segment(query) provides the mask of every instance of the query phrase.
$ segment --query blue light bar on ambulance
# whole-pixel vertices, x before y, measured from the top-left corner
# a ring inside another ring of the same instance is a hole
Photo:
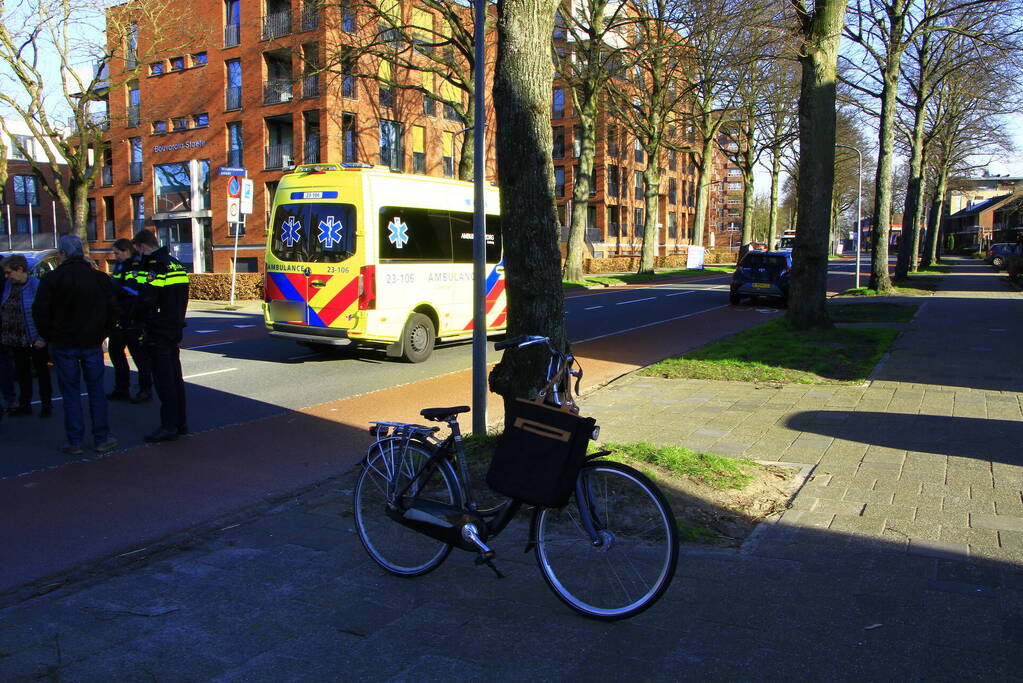
[[[362,162],[344,162],[340,165],[345,168],[374,168],[373,164],[366,163]]]
[[[295,200],[324,199],[336,199],[339,194],[335,191],[297,191],[290,194],[290,199]]]

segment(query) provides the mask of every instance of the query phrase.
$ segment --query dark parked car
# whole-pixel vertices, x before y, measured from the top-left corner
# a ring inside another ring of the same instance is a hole
[[[730,293],[730,302],[736,306],[743,296],[777,298],[783,305],[787,303],[792,263],[791,251],[750,251],[742,257],[733,274]]]
[[[1002,269],[1005,265],[1007,256],[1011,254],[1019,254],[1019,245],[1012,243],[993,243],[985,252],[984,260],[998,270]]]
[[[57,267],[57,249],[46,249],[44,250],[20,251],[0,252],[0,259],[16,254],[20,254],[24,256],[28,262],[29,274],[37,278],[40,278]]]

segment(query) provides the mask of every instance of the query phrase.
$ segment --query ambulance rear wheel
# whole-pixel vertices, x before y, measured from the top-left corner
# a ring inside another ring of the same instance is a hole
[[[425,361],[431,354],[435,344],[436,332],[433,322],[428,316],[418,313],[414,313],[408,318],[403,331],[403,356],[409,363],[417,363]]]

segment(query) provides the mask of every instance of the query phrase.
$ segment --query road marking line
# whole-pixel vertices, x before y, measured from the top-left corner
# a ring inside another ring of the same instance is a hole
[[[219,330],[197,330],[193,332],[199,334],[205,334],[217,332]]]
[[[642,329],[660,324],[688,318],[715,310],[731,307],[730,304],[726,304],[671,318],[646,324],[631,328],[620,330],[610,333],[580,340],[574,340],[570,343],[578,344],[597,340],[612,336]]]
[[[225,345],[234,343],[229,341],[227,342],[222,342],[203,345],[190,347],[183,347],[184,350],[189,350],[202,349]]]
[[[596,310],[604,308],[604,306],[593,306],[589,307],[587,307],[583,310],[589,311],[592,310]]]
[[[684,291],[682,292],[677,292],[664,295],[668,297],[683,295],[696,293],[693,291]]]
[[[201,373],[199,373],[183,377],[183,379],[189,379],[206,376],[218,374],[233,371],[235,371],[239,368],[228,368]]]
[[[236,324],[232,326],[240,329],[256,327],[256,325],[254,324],[248,324],[242,325]]]
[[[656,299],[658,297],[647,297],[645,298],[616,303],[616,305],[624,305],[641,302],[652,300]]]

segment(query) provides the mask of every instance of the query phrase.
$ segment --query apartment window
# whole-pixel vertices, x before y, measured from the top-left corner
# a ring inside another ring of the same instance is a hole
[[[608,165],[607,170],[607,190],[609,197],[617,198],[619,195],[619,170],[618,166],[612,165]]]
[[[205,127],[209,126],[209,118],[208,113],[201,113],[193,115],[194,126],[198,128]]]
[[[167,132],[167,121],[163,120],[157,120],[152,122],[153,132],[154,135],[158,134],[162,134]]]
[[[87,224],[86,235],[88,241],[95,241],[97,238],[96,211],[96,199],[88,199],[87,204]]]
[[[402,144],[403,126],[399,122],[387,120],[380,120],[380,163],[387,166],[394,171],[400,172],[404,170],[403,149]]]
[[[677,180],[674,178],[669,178],[668,183],[668,200],[670,204],[676,204],[677,196]]]
[[[234,260],[235,268],[236,273],[258,273],[258,261],[257,257],[239,257]]]
[[[37,180],[35,176],[27,175],[16,175],[13,177],[14,193],[14,204],[21,206],[37,205],[39,202]]]
[[[34,138],[27,135],[13,135],[15,143],[11,152],[11,159],[28,159],[32,157],[34,153]]]
[[[443,108],[443,116],[445,120],[452,121],[460,121],[461,119],[456,110],[453,106],[447,103],[444,103]]]
[[[620,225],[619,223],[620,207],[616,205],[607,207],[608,235],[610,237],[620,237]]]
[[[382,108],[393,108],[395,104],[395,94],[394,87],[387,83],[379,83],[379,103]]]
[[[183,70],[185,65],[184,61],[184,57],[175,57],[170,59],[170,71],[179,71]]]
[[[243,166],[244,160],[243,150],[244,150],[243,130],[241,122],[230,122],[227,124],[228,146],[228,166]]]
[[[161,60],[160,62],[155,62],[150,64],[150,76],[156,76],[164,74],[164,64]]]
[[[116,239],[115,233],[114,210],[114,197],[103,197],[104,213],[104,220],[103,239],[109,241]]]
[[[636,207],[634,211],[633,223],[634,235],[639,236],[643,235],[644,223],[644,209]]]
[[[619,154],[619,149],[618,130],[616,126],[609,126],[606,138],[608,156],[612,158],[617,158]]]
[[[554,168],[555,196],[562,199],[565,195],[565,168],[558,166]]]
[[[356,14],[353,6],[351,0],[343,0],[341,7],[341,26],[343,31],[350,33],[354,33],[356,29]]]
[[[672,211],[667,213],[667,220],[668,224],[667,228],[668,232],[668,237],[676,240],[678,236],[677,223],[677,213]]]
[[[558,40],[564,40],[567,36],[567,24],[562,13],[559,9],[558,11],[556,11],[553,35],[553,39]]]
[[[175,117],[171,119],[172,127],[173,131],[180,131],[187,130],[188,126],[188,119],[185,117]]]
[[[342,162],[357,162],[357,140],[356,115],[352,113],[343,113],[342,118]]]
[[[131,194],[132,218],[132,233],[136,233],[144,227],[145,221],[145,203],[143,194]]]
[[[342,83],[342,94],[343,98],[352,100],[357,99],[357,94],[355,78],[352,73],[352,64],[347,64],[343,66]]]
[[[137,64],[137,46],[138,28],[136,23],[132,22],[128,27],[127,33],[125,65],[125,70],[130,70],[136,68]]]
[[[742,190],[742,182],[728,182],[726,188],[730,191],[735,191]]]
[[[741,169],[737,168],[729,168],[727,174],[730,177],[741,177],[742,173]]]
[[[552,139],[553,143],[552,152],[552,157],[556,159],[560,159],[564,157],[565,147],[565,140],[564,127],[560,126],[557,126],[552,128]]]
[[[240,42],[240,0],[225,0],[225,25],[224,46],[227,47],[237,46]]]
[[[563,118],[565,114],[565,92],[563,88],[553,88],[552,97],[552,118],[557,119]]]
[[[425,129],[421,126],[411,126],[412,142],[413,172],[417,174],[426,174],[425,149]]]
[[[156,213],[173,212],[186,212],[191,210],[191,176],[188,162],[175,163],[154,165],[154,194],[156,198]]]
[[[634,160],[638,163],[642,163],[644,160],[644,151],[641,143],[638,138],[633,141],[634,156]]]
[[[596,229],[596,221],[597,209],[595,205],[589,204],[587,207],[586,222],[587,240],[589,235]]]
[[[191,57],[191,63],[193,67],[196,67],[206,65],[208,61],[207,52],[200,52],[198,53],[194,53]]]
[[[229,110],[241,109],[242,79],[242,69],[240,60],[239,59],[225,61],[227,83],[226,94],[226,109]]]
[[[429,95],[424,93],[423,96],[423,114],[427,116],[434,117],[436,116],[436,100]]]
[[[677,170],[677,152],[673,149],[669,149],[667,152],[668,164],[668,168],[673,171]]]
[[[643,197],[644,193],[644,186],[643,171],[634,171],[634,195],[636,199]]]
[[[142,182],[142,164],[143,160],[142,141],[139,137],[129,139],[130,160],[129,163],[129,184],[136,184]]]
[[[443,155],[442,160],[444,177],[453,178],[455,174],[454,159],[455,147],[454,133],[447,131],[442,131],[442,145]]]
[[[128,88],[128,102],[126,127],[138,127],[140,124],[140,91],[137,82],[132,81]]]

